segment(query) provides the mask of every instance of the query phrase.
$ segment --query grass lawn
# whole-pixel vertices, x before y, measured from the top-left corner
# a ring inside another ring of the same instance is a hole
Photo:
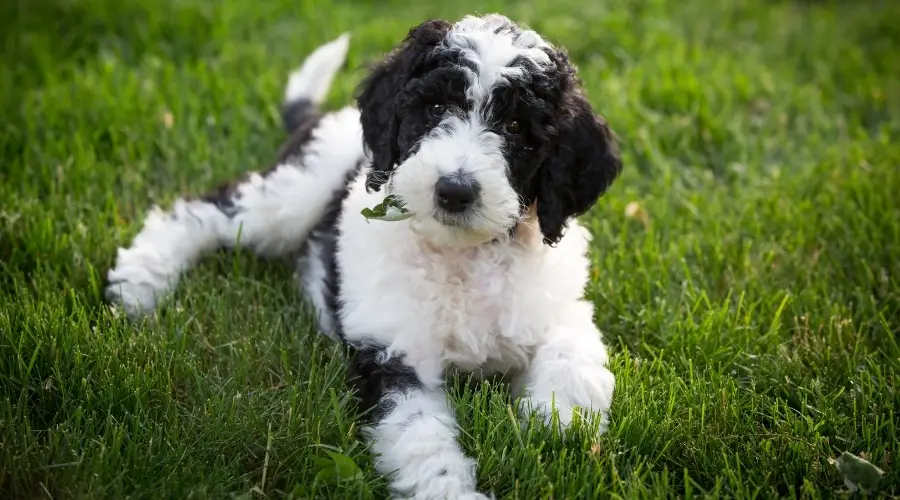
[[[585,220],[593,232],[593,280],[586,289],[610,349],[618,382],[610,429],[596,444],[578,436],[568,442],[541,431],[520,433],[501,386],[453,387],[465,448],[479,460],[479,485],[503,498],[694,497],[820,498],[844,495],[842,477],[828,460],[847,450],[885,469],[880,493],[900,496],[900,39],[900,11],[890,1],[632,0],[456,0],[452,2],[313,0],[5,0],[0,12],[0,498],[380,498],[386,490],[358,439],[353,400],[344,392],[341,350],[316,336],[287,265],[224,252],[193,270],[158,319],[133,325],[104,306],[101,286],[119,246],[129,242],[152,203],[166,204],[179,194],[200,193],[247,170],[268,166],[282,137],[277,109],[287,74],[311,49],[347,30],[353,35],[349,62],[329,96],[330,107],[346,104],[368,61],[380,56],[413,25],[428,17],[460,18],[464,13],[498,11],[529,24],[570,50],[593,101],[621,138],[626,172]]]

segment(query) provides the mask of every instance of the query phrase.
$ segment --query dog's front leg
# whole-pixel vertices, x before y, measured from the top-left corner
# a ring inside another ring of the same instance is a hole
[[[372,448],[376,470],[389,477],[390,486],[395,498],[407,498],[427,500],[460,499],[488,499],[476,490],[475,461],[465,455],[457,440],[458,431],[455,418],[440,384],[426,381],[435,379],[423,376],[404,358],[376,349],[361,349],[355,354],[353,364],[356,389],[364,407],[371,408],[370,423],[362,429]]]
[[[588,320],[580,323],[556,326],[549,331],[545,342],[538,349],[528,369],[513,382],[518,395],[522,396],[521,407],[526,417],[533,411],[548,425],[552,423],[553,411],[557,412],[560,430],[567,428],[571,423],[576,412],[580,414],[584,423],[591,423],[591,416],[600,416],[598,433],[604,432],[608,424],[608,413],[612,400],[615,384],[615,376],[606,368],[607,352],[597,328]]]

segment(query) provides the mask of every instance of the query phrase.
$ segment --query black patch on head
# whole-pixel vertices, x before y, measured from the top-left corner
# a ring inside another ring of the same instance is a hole
[[[621,173],[622,165],[615,138],[604,119],[593,111],[591,104],[583,93],[574,67],[563,50],[548,51],[556,66],[553,82],[547,82],[535,86],[536,94],[560,92],[553,121],[544,130],[552,140],[551,146],[541,164],[533,184],[533,193],[537,200],[537,214],[545,243],[552,245],[560,241],[570,218],[586,213]]]
[[[463,116],[471,109],[465,94],[468,83],[467,78],[461,67],[446,64],[455,58],[454,54],[444,52],[433,56],[429,63],[441,65],[433,69],[422,67],[423,73],[410,79],[397,98],[398,109],[405,111],[397,117],[398,126],[396,137],[394,141],[398,155],[395,164],[401,163],[414,154],[424,136],[432,132],[436,132],[446,126],[440,123],[442,119],[453,114]]]
[[[535,199],[534,181],[538,171],[551,146],[556,139],[554,123],[555,113],[555,103],[559,100],[560,90],[552,88],[552,81],[546,74],[535,71],[526,73],[526,78],[499,85],[492,90],[490,109],[485,110],[485,115],[492,130],[503,138],[506,148],[504,155],[509,168],[509,182],[520,196],[523,213]],[[524,59],[517,59],[520,66],[534,65]],[[512,132],[512,126],[518,127],[518,131]]]
[[[405,364],[402,356],[394,356],[386,358],[384,347],[376,344],[366,343],[357,345],[350,344],[351,356],[349,381],[360,401],[360,409],[368,413],[368,418],[376,422],[386,417],[394,408],[394,404],[384,397],[389,394],[421,388],[422,385],[413,368]]]
[[[585,213],[605,191],[622,170],[614,138],[602,118],[596,115],[581,91],[575,69],[563,50],[545,49],[553,64],[551,68],[541,68],[528,58],[518,57],[509,65],[522,67],[524,74],[492,89],[491,106],[484,114],[494,132],[502,136],[506,145],[505,157],[509,167],[509,181],[520,197],[523,212],[536,201],[539,221],[545,243],[553,245],[559,241],[570,218]],[[511,124],[516,125],[517,133],[510,133]]]
[[[589,101],[582,93],[576,71],[563,50],[544,49],[554,64],[551,68],[540,68],[532,61],[523,57],[515,58],[510,65],[522,67],[524,74],[492,89],[491,104],[485,115],[492,130],[503,137],[506,145],[505,158],[509,167],[509,181],[520,197],[523,213],[536,201],[539,222],[545,243],[553,245],[561,239],[570,218],[583,214],[593,205],[620,173],[622,167],[614,137],[603,119],[594,113]],[[517,133],[510,133],[514,124]]]
[[[370,76],[363,81],[357,94],[357,99],[361,114],[361,123],[366,146],[372,153],[373,163],[367,182],[367,190],[377,190],[387,180],[394,166],[405,152],[398,142],[402,117],[407,114],[401,106],[406,87],[410,80],[440,65],[435,56],[435,48],[452,26],[444,20],[430,20],[411,29],[404,41],[371,70]]]

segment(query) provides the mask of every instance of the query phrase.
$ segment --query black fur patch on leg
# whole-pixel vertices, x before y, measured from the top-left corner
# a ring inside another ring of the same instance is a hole
[[[422,388],[422,384],[412,367],[404,363],[402,354],[388,357],[383,346],[374,345],[367,343],[360,346],[349,345],[351,353],[349,381],[357,396],[361,400],[360,409],[367,412],[366,418],[372,421],[378,421],[386,417],[394,409],[394,404],[384,396],[393,392],[405,392],[409,390]]]
[[[230,218],[234,217],[240,211],[235,205],[235,191],[238,185],[245,180],[246,177],[239,181],[231,181],[221,185],[204,195],[200,196],[200,200],[213,204],[225,215]]]

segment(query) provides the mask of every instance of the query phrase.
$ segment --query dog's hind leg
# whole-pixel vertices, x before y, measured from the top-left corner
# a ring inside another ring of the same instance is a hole
[[[115,266],[108,272],[107,299],[124,310],[131,317],[149,313],[176,287],[182,273],[204,256],[222,248],[243,247],[263,257],[282,257],[300,248],[311,230],[318,224],[336,194],[345,187],[348,177],[358,169],[364,156],[358,111],[350,107],[320,117],[317,107],[325,97],[327,86],[342,63],[347,47],[346,35],[317,49],[291,77],[284,106],[285,125],[294,133],[274,167],[263,173],[251,173],[244,180],[224,186],[204,197],[177,200],[168,211],[155,206],[146,218],[142,229],[127,248],[119,248]]]

